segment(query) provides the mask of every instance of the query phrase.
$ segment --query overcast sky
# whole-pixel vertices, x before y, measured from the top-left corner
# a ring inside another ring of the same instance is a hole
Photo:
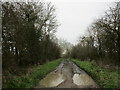
[[[47,1],[47,2],[51,1],[54,6],[55,4],[56,9],[57,19],[59,23],[60,24],[61,24],[58,28],[56,34],[57,38],[62,38],[73,44],[76,44],[79,37],[85,34],[87,29],[94,20],[102,16],[103,16],[105,11],[108,10],[109,6],[111,6],[114,2],[115,1],[120,1],[118,0],[44,0],[42,1]],[[31,0],[27,0],[28,1],[33,1]],[[3,1],[7,1],[9,0],[5,0]],[[19,0],[21,1],[23,1],[21,0]],[[23,0],[24,2],[25,0]]]
[[[56,12],[58,21],[61,25],[58,28],[56,35],[58,38],[62,38],[73,44],[76,44],[78,39],[81,35],[84,35],[88,26],[97,18],[101,17],[108,8],[111,4],[112,3],[107,1],[109,0],[104,1],[98,2],[94,0],[87,2],[89,1],[84,0],[80,1],[82,0],[48,0],[50,1],[54,4],[56,8]],[[110,0],[108,1],[112,1],[114,0]]]

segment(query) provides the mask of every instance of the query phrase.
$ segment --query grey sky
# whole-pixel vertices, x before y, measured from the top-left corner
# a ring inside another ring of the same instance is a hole
[[[56,12],[58,21],[61,25],[60,27],[59,25],[56,35],[59,38],[63,38],[69,42],[72,42],[70,43],[75,44],[77,41],[80,35],[86,34],[85,33],[85,32],[88,26],[97,18],[101,17],[111,4],[110,2],[95,2],[95,0],[91,2],[83,2],[82,0],[82,2],[78,0],[68,0],[70,1],[66,0],[67,1],[59,0],[48,0],[50,1],[54,4],[56,8]]]
[[[120,1],[118,0],[44,0],[42,1],[47,1],[47,2],[51,1],[55,6],[56,8],[56,12],[58,21],[61,25],[58,27],[56,35],[58,38],[62,38],[73,44],[76,44],[78,39],[80,36],[85,34],[87,29],[89,26],[95,19],[100,17],[103,16],[105,11],[108,10],[108,7],[111,6],[111,1],[113,4],[113,1]],[[33,1],[31,0],[15,0],[18,1]],[[4,1],[10,1],[8,0],[1,0]],[[36,1],[34,0],[32,0],[34,1]],[[36,0],[37,1],[39,0]]]

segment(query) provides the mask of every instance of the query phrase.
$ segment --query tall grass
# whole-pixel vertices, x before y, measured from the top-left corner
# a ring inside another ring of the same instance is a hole
[[[57,59],[57,60],[49,62],[46,63],[46,64],[33,67],[31,73],[28,74],[30,75],[18,77],[15,79],[8,82],[6,86],[8,86],[5,88],[30,88],[35,86],[39,81],[41,79],[47,74],[51,71],[58,65],[60,65],[58,64],[62,61],[59,59]]]
[[[95,62],[85,61],[79,61],[74,59],[70,60],[72,61],[78,66],[82,69],[86,71],[96,82],[101,88],[120,88],[119,83],[119,78],[118,78],[120,74],[120,71],[115,71],[108,69],[98,66]]]

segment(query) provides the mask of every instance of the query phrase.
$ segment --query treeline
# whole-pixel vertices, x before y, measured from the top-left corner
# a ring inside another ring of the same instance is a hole
[[[58,25],[55,13],[55,7],[51,3],[37,2],[27,2],[29,3],[21,2],[4,2],[6,3],[2,3],[2,61],[3,69],[10,69],[14,71],[15,67],[18,66],[28,66],[36,64],[41,64],[49,60],[52,60],[60,57],[61,51],[58,45],[57,41],[55,41],[55,33],[58,26]]]
[[[114,63],[116,64],[120,63],[120,2],[116,2],[114,7],[109,7],[111,8],[107,11],[106,11],[104,16],[100,18],[93,22],[89,28],[88,29],[88,35],[80,37],[79,42],[79,43],[72,48],[70,56],[73,58],[77,58],[83,60],[100,60],[100,59],[106,62]]]

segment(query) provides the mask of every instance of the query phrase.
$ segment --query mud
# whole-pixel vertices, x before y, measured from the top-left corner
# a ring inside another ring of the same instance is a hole
[[[39,88],[97,88],[99,87],[95,82],[86,72],[81,69],[75,64],[72,62],[68,60],[62,60],[61,64],[57,67],[56,66],[55,70],[50,73],[40,81],[36,87]]]

